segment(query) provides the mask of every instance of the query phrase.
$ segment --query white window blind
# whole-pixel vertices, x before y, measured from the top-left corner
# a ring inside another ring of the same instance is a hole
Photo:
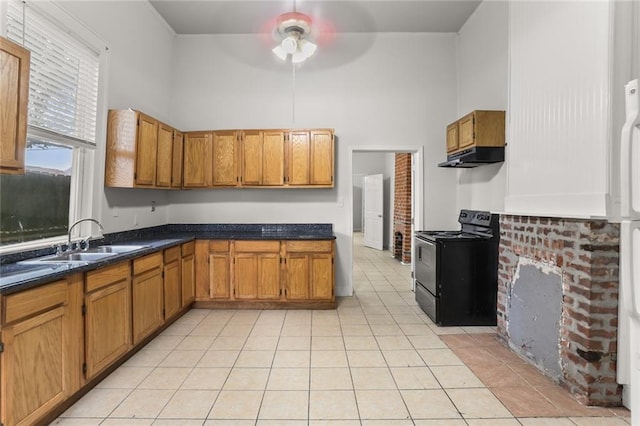
[[[7,37],[31,51],[31,64],[29,89],[28,122],[30,133],[51,136],[60,135],[85,144],[95,145],[99,66],[100,60],[99,53],[80,41],[71,33],[55,22],[41,14],[29,4],[20,1],[10,0],[7,13]]]

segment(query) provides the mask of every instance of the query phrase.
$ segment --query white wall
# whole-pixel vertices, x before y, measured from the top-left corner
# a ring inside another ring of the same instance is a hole
[[[171,108],[172,104],[171,93],[174,46],[174,34],[147,1],[126,2],[122,1],[62,1],[57,3],[106,42],[109,47],[108,59],[109,63],[107,80],[107,107],[111,109],[131,108],[140,110],[172,125]],[[95,170],[96,190],[102,199],[100,212],[94,215],[102,221],[106,232],[110,232],[166,224],[168,216],[167,196],[166,191],[139,190],[104,188],[104,149],[106,129],[100,129]],[[157,210],[152,213],[150,208],[152,199],[157,205]]]
[[[483,1],[459,32],[458,51],[458,114],[450,122],[474,110],[507,110],[508,90],[508,1]],[[452,169],[450,173],[457,173],[458,185],[457,202],[458,208],[504,212],[504,198],[506,191],[506,163],[497,163],[469,169]]]
[[[381,146],[424,147],[425,157],[424,188],[424,225],[433,229],[451,226],[452,216],[455,223],[455,175],[436,167],[444,152],[443,130],[456,112],[456,35],[449,34],[343,34],[335,42],[335,48],[322,50],[295,74],[295,120],[292,113],[293,98],[291,66],[277,61],[270,52],[270,47],[251,35],[205,36],[178,36],[174,61],[178,63],[173,84],[173,113],[176,127],[186,130],[231,128],[332,127],[337,132],[335,189],[297,190],[210,190],[169,192],[169,222],[258,223],[315,222],[332,223],[337,237],[336,294],[342,295],[352,294],[351,273],[352,257],[351,238],[352,218],[349,212],[351,176],[349,161],[350,149],[357,146]]]

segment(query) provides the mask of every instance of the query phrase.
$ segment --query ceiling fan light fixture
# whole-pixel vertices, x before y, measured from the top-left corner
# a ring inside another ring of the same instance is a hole
[[[296,12],[283,13],[278,18],[278,24],[274,31],[274,37],[281,40],[279,44],[272,50],[280,59],[286,61],[290,54],[293,63],[300,63],[312,56],[315,52],[317,48],[315,44],[305,39],[310,35],[311,18],[304,14]]]
[[[317,45],[307,40],[302,39],[299,43],[300,49],[301,51],[305,56],[307,58],[311,57],[316,51],[317,49]]]
[[[282,47],[281,44],[277,44],[272,50],[273,53],[280,59],[284,61],[286,61],[288,54]]]
[[[298,50],[298,43],[299,45],[298,37],[297,35],[292,33],[292,34],[283,39],[280,45],[283,50],[284,51],[288,54],[292,54]]]

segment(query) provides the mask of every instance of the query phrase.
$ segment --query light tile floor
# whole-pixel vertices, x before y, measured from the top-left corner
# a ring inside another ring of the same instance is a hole
[[[407,425],[479,426],[484,425],[564,426],[629,425],[629,412],[623,409],[594,409],[579,406],[566,392],[562,394],[541,376],[518,363],[493,362],[491,351],[500,351],[493,327],[436,327],[417,305],[411,291],[410,268],[392,259],[391,254],[361,247],[361,235],[356,235],[354,251],[354,297],[339,298],[337,310],[325,311],[191,310],[126,362],[57,419],[53,424],[70,425]],[[574,416],[561,417],[563,397]],[[522,404],[530,395],[535,395],[540,405]],[[486,356],[478,358],[478,346]]]

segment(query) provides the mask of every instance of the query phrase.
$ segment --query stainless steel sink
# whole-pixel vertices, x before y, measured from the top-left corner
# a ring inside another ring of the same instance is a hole
[[[118,253],[106,253],[84,252],[74,252],[72,253],[64,253],[60,255],[45,257],[33,260],[27,262],[39,262],[54,263],[89,262],[93,262],[105,258],[116,255]]]
[[[42,257],[18,262],[22,264],[32,265],[37,264],[51,264],[55,263],[64,264],[73,264],[90,263],[114,256],[146,248],[148,246],[136,245],[105,245],[92,248],[86,251],[61,253],[63,254]]]
[[[120,254],[142,249],[148,246],[134,245],[105,245],[103,246],[99,246],[88,250],[87,253],[107,253]]]

